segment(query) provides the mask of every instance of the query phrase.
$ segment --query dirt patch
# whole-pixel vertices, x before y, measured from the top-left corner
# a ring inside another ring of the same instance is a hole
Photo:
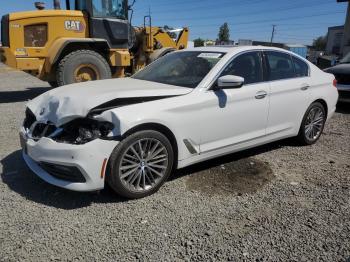
[[[246,193],[253,193],[260,189],[274,178],[273,172],[268,163],[252,158],[245,158],[205,170],[191,175],[186,182],[187,189],[211,195],[218,195],[233,194],[240,195]]]

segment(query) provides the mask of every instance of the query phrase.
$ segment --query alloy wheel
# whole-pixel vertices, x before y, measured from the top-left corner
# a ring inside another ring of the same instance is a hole
[[[142,192],[147,191],[155,187],[161,182],[167,171],[169,162],[168,159],[168,153],[166,148],[159,140],[152,138],[144,138],[136,141],[127,148],[121,158],[119,169],[119,175],[122,182],[127,189],[134,192]]]
[[[321,133],[323,129],[325,117],[322,109],[318,107],[313,107],[309,112],[309,113],[306,119],[305,126],[304,131],[305,129],[305,136],[311,141],[317,140],[321,134]]]

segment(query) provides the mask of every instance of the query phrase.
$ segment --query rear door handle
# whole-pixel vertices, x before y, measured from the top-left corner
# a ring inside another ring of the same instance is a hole
[[[307,84],[303,85],[302,85],[300,89],[303,91],[304,91],[308,90],[310,86]]]
[[[256,93],[255,98],[258,99],[262,99],[266,97],[267,96],[267,92],[265,91],[260,91]]]

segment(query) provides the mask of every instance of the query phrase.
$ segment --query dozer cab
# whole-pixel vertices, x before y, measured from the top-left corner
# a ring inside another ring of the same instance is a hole
[[[1,33],[2,47],[0,47],[0,58],[2,62],[13,68],[22,70],[48,82],[53,86],[60,86],[73,83],[117,77],[123,77],[132,74],[166,53],[187,47],[188,35],[188,28],[177,30],[177,39],[162,27],[153,27],[150,16],[144,16],[144,25],[140,27],[131,26],[132,9],[127,0],[66,0],[66,9],[62,11],[59,1],[54,0],[54,10],[45,10],[43,4],[38,2],[35,3],[38,10],[32,11],[13,13],[3,16],[1,22]]]

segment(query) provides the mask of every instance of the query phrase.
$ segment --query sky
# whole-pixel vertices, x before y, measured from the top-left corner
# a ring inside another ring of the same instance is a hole
[[[347,3],[339,3],[335,0],[176,0],[136,0],[134,7],[133,25],[137,26],[143,24],[143,17],[150,13],[152,17],[152,24],[156,26],[162,26],[167,25],[176,28],[189,27],[190,31],[190,39],[200,38],[216,40],[220,25],[226,22],[229,24],[230,32],[230,37],[232,40],[245,39],[265,41],[270,41],[272,25],[276,25],[276,30],[274,42],[307,44],[311,44],[313,39],[319,36],[326,35],[328,26],[343,25],[346,17]],[[0,15],[12,12],[29,10],[33,10],[35,0],[1,0]],[[52,7],[52,0],[46,0],[48,9]]]

